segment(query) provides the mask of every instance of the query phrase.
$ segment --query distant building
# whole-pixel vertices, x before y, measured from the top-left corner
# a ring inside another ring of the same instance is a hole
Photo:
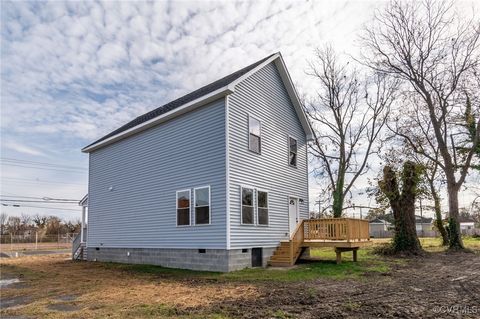
[[[474,229],[475,227],[475,220],[469,217],[465,217],[461,216],[459,217],[460,229],[461,230],[467,230]]]

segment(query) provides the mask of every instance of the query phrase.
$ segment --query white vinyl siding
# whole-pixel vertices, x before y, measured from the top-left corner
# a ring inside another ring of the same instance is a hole
[[[221,98],[202,107],[90,153],[89,200],[89,216],[88,243],[89,247],[134,248],[155,248],[226,249],[226,176],[225,99]],[[193,196],[193,188],[210,185],[210,223],[195,227]],[[177,226],[176,191],[191,189],[191,226]]]
[[[276,247],[280,241],[289,237],[288,200],[289,196],[299,197],[299,214],[302,219],[308,218],[308,183],[306,135],[274,63],[270,63],[236,86],[234,93],[229,96],[229,164],[230,248]],[[262,227],[257,223],[258,217],[254,215],[256,227],[248,227],[242,221],[242,186],[247,186],[268,192],[268,227]],[[249,150],[249,120],[251,116],[261,121],[261,157]],[[297,139],[297,170],[289,166],[289,154],[288,139],[289,135]]]

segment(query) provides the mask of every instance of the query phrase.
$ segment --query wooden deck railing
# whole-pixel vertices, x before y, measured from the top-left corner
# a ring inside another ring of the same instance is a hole
[[[311,219],[303,221],[304,229],[304,240],[339,240],[351,242],[352,241],[365,241],[370,239],[369,234],[369,225],[368,220],[348,218],[324,218],[320,219]]]
[[[292,259],[292,266],[301,248],[304,241],[304,229],[304,222],[303,220],[298,223],[296,228],[290,239],[290,255]]]

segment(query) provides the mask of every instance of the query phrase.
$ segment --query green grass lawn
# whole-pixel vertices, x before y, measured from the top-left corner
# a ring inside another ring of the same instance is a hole
[[[406,260],[399,258],[387,258],[373,254],[373,248],[383,243],[388,242],[388,240],[373,240],[371,245],[363,248],[358,251],[358,262],[352,262],[352,252],[342,253],[342,263],[337,265],[335,262],[336,258],[335,252],[333,248],[311,249],[311,256],[320,260],[313,262],[301,263],[289,268],[253,268],[227,273],[222,273],[204,272],[166,268],[158,266],[148,265],[128,265],[122,264],[106,263],[104,267],[111,267],[139,274],[145,274],[169,277],[194,277],[211,280],[220,281],[298,281],[311,280],[317,278],[343,279],[350,278],[360,278],[366,274],[374,272],[379,273],[384,273],[389,271],[392,265],[404,263]],[[445,250],[441,245],[441,240],[438,238],[421,238],[420,240],[423,248],[429,252],[437,252]],[[477,251],[480,251],[480,238],[464,237],[464,243],[467,248]]]

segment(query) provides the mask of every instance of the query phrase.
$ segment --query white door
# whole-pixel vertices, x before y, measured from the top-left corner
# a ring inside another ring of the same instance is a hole
[[[289,197],[289,227],[290,233],[291,235],[294,231],[298,222],[298,199],[293,197]]]

